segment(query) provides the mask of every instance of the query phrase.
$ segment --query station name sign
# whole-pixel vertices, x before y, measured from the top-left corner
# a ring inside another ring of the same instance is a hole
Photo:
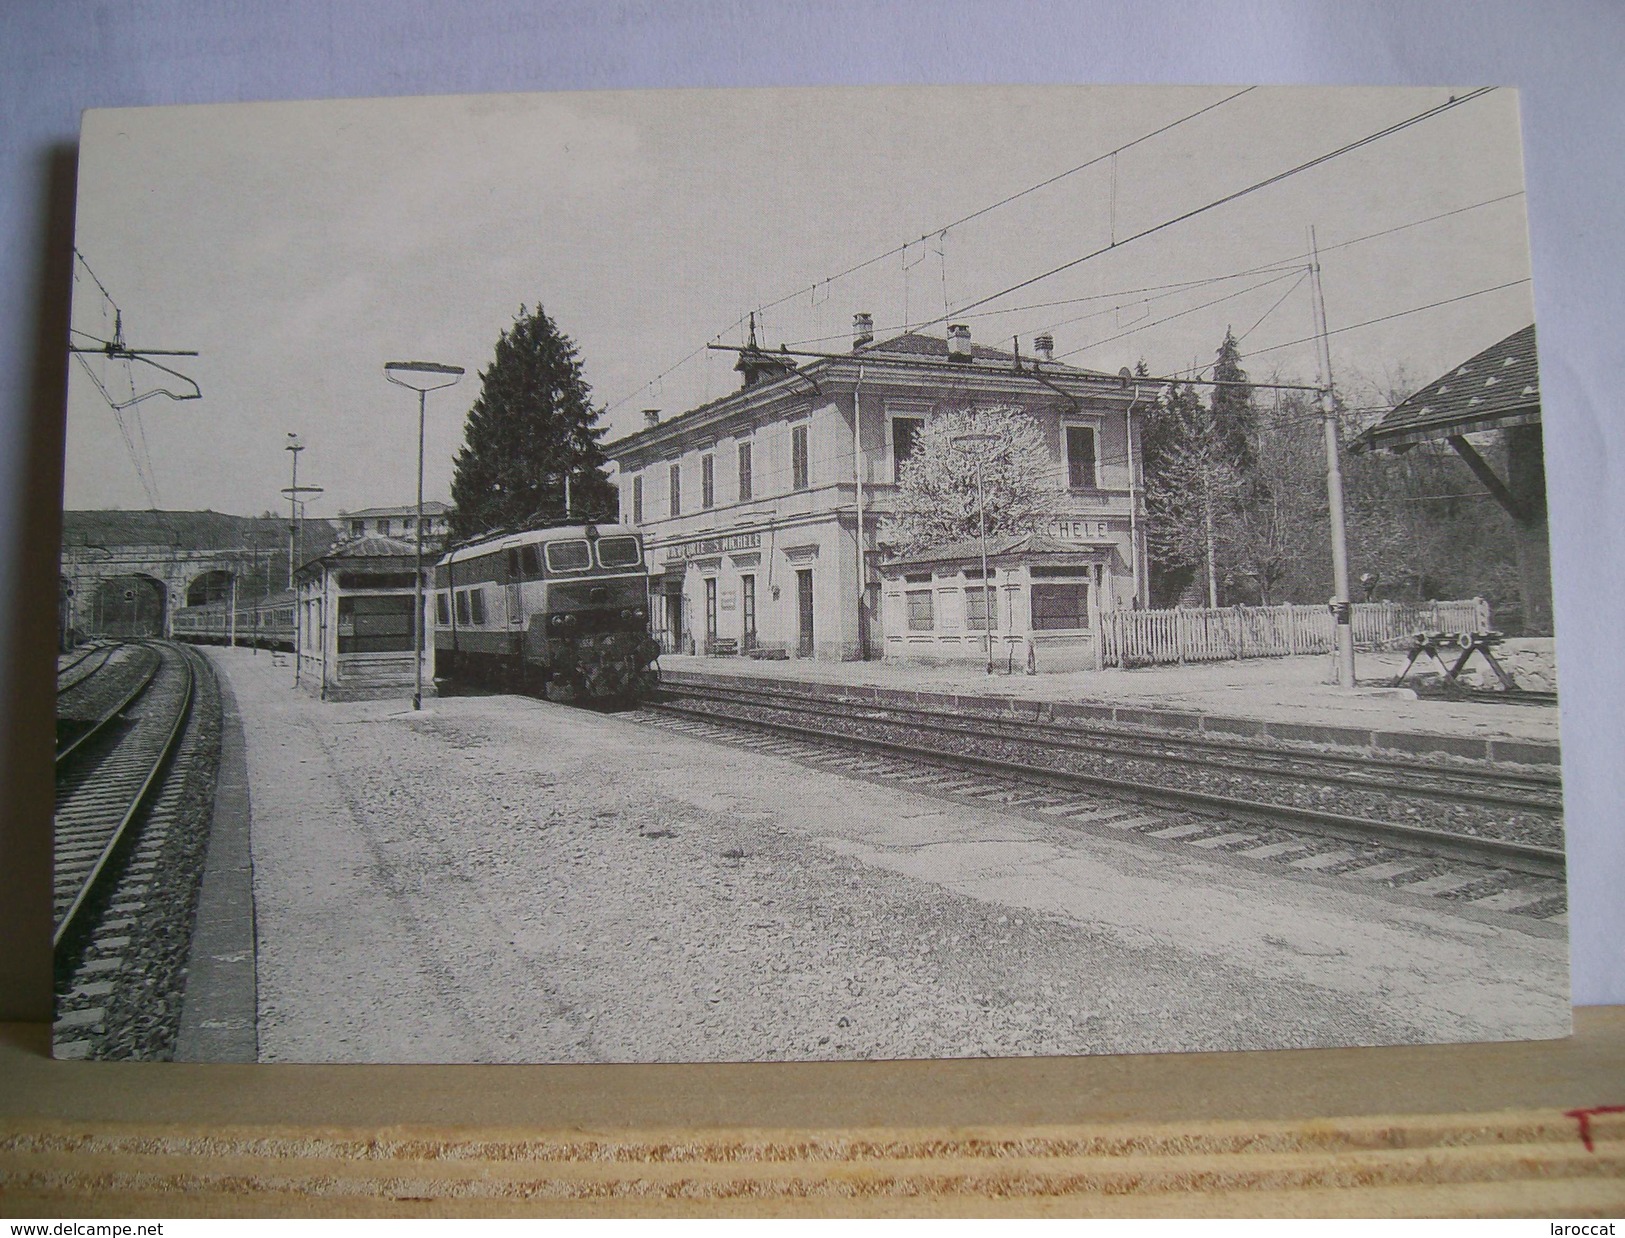
[[[688,542],[670,549],[672,557],[690,559],[737,551],[760,548],[762,536],[758,533],[743,533]]]
[[[1112,535],[1109,521],[1103,519],[1073,518],[1060,518],[1049,528],[1049,533],[1059,541],[1095,541]]]

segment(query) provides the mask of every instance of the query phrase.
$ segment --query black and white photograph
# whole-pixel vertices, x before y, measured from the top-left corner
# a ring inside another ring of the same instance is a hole
[[[67,1059],[421,1063],[735,1062],[1086,1055],[1538,1040],[1570,1034],[1569,927],[1542,413],[1517,90],[1504,87],[1235,87],[933,86],[576,92],[93,110],[84,115],[77,180],[58,626],[53,1054]]]

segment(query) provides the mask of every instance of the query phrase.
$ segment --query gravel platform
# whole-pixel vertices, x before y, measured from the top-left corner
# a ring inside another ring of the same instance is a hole
[[[239,650],[211,651],[242,706],[251,793],[261,1061],[588,1062],[826,1059],[1166,1051],[1561,1036],[1569,1031],[1566,945],[1560,937],[1388,900],[1373,892],[1295,881],[1110,836],[1109,829],[1049,823],[841,777],[773,755],[667,733],[630,720],[507,695],[432,700],[415,716],[406,701],[320,703],[291,688],[291,671]]]

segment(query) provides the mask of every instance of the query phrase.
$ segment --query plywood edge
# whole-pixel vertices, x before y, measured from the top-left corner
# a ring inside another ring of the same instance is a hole
[[[1590,1114],[1583,1139],[1577,1117],[1554,1108],[1494,1115],[1428,1115],[1271,1122],[1093,1123],[1044,1128],[890,1129],[863,1131],[666,1131],[652,1137],[422,1127],[385,1129],[240,1127],[199,1132],[175,1123],[0,1122],[0,1199],[12,1214],[30,1200],[43,1212],[197,1215],[476,1215],[677,1213],[814,1214],[977,1213],[1371,1215],[1609,1214],[1625,1210],[1625,1113]]]

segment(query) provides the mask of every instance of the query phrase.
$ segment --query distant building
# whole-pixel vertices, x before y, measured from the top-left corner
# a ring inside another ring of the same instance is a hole
[[[340,541],[351,541],[368,537],[395,537],[416,541],[417,504],[400,506],[385,506],[340,513],[336,520]],[[425,543],[431,542],[438,549],[449,535],[452,508],[446,503],[427,501],[423,505]]]
[[[924,422],[943,411],[995,404],[1020,407],[1039,420],[1067,497],[1043,535],[990,561],[1001,662],[1017,640],[1023,665],[1034,640],[1068,645],[1070,657],[1089,659],[1098,609],[1134,605],[1146,579],[1143,529],[1138,510],[1139,443],[1133,412],[1145,409],[1155,393],[1123,379],[1053,361],[1046,336],[1034,358],[971,344],[968,328],[955,324],[945,338],[910,332],[874,343],[866,315],[859,315],[852,352],[805,359],[748,346],[739,355],[742,389],[664,421],[651,409],[642,430],[605,446],[621,490],[621,518],[644,533],[652,576],[651,610],[656,635],[666,650],[848,659],[899,656],[980,657],[986,652],[979,589],[966,590],[967,573],[981,569],[955,546],[947,558],[913,558],[907,582],[884,566],[879,527],[892,506],[898,474]],[[896,578],[894,593],[932,591],[932,605],[881,604],[882,578]]]

